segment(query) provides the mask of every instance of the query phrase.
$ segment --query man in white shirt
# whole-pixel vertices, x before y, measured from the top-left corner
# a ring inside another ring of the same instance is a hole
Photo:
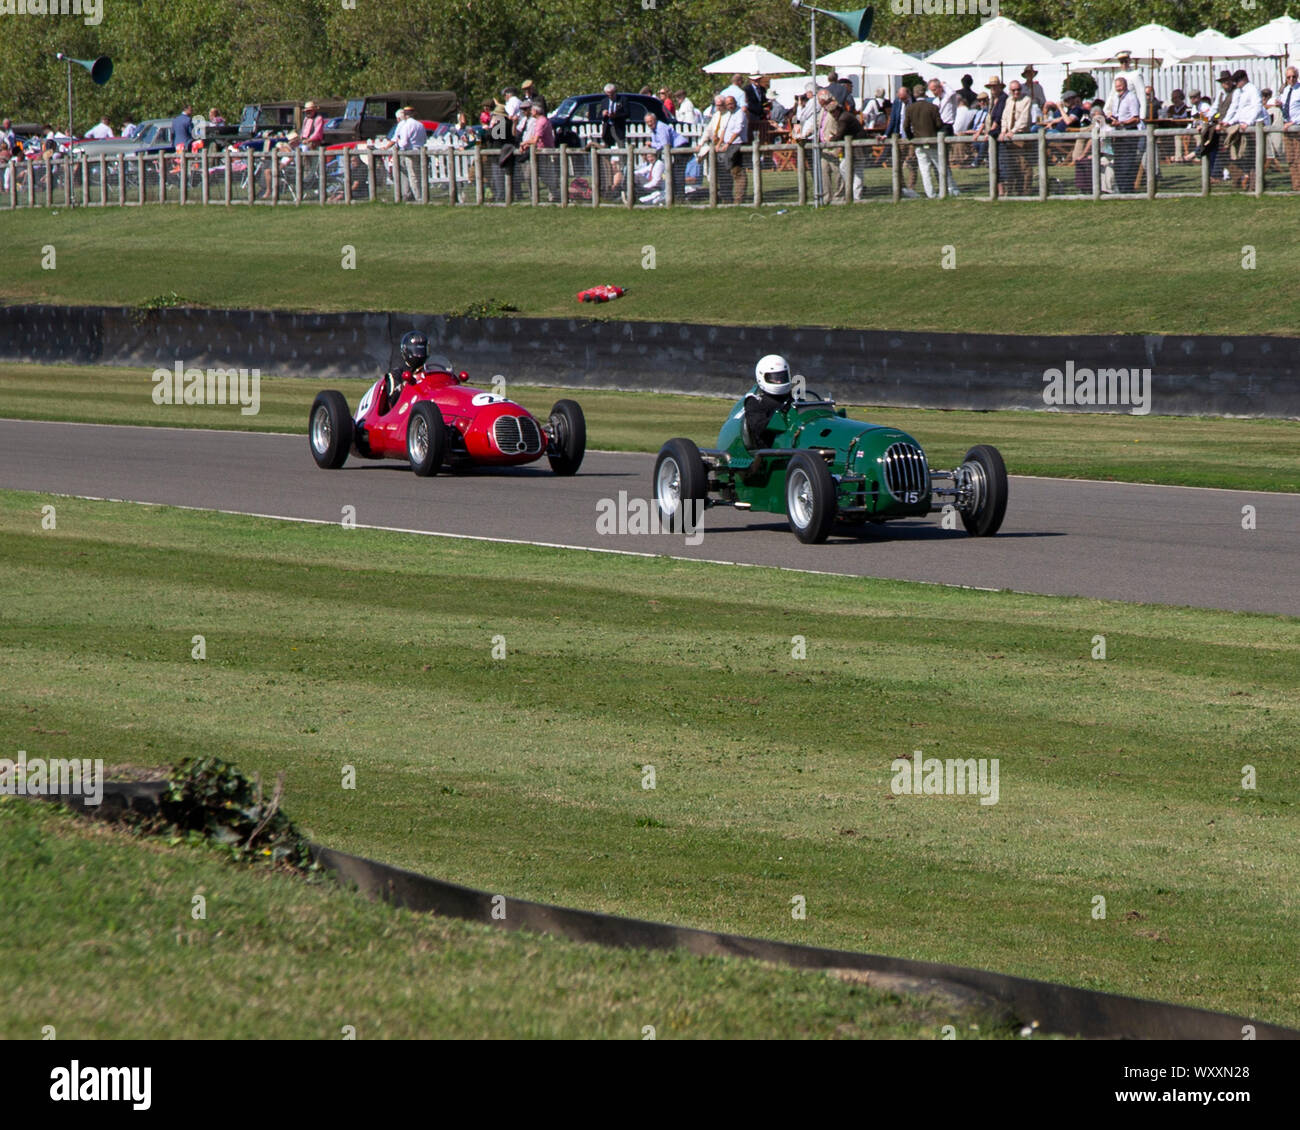
[[[732,96],[728,96],[724,104],[728,118],[722,130],[722,149],[726,150],[733,187],[733,204],[743,204],[747,185],[744,145],[749,141],[749,126],[747,113],[739,109],[736,99]]]
[[[978,125],[976,118],[978,112],[973,104],[968,102],[963,98],[959,98],[959,103],[954,121],[953,132],[956,137],[972,134]]]
[[[94,139],[99,140],[113,138],[115,135],[107,117],[103,117],[96,125],[89,130],[85,136],[90,139]]]
[[[648,146],[641,151],[641,162],[634,171],[634,178],[643,194],[640,198],[640,203],[657,205],[665,203],[665,164],[658,150]]]
[[[1286,68],[1284,85],[1277,95],[1277,100],[1281,113],[1284,132],[1282,136],[1284,151],[1293,191],[1300,191],[1300,71],[1293,65]]]
[[[734,98],[738,107],[742,107],[747,103],[744,89],[745,79],[742,74],[736,74],[731,77],[731,83],[719,92],[724,101],[729,97]]]
[[[805,89],[797,109],[794,130],[794,137],[798,140],[807,140],[812,138],[814,134],[818,107],[815,84],[810,82],[805,85]]]
[[[1137,129],[1141,119],[1140,103],[1135,91],[1128,87],[1127,80],[1123,75],[1117,75],[1114,81],[1113,101],[1108,97],[1106,110],[1108,124],[1114,129],[1122,131],[1132,131]],[[1115,162],[1116,192],[1125,193],[1134,191],[1140,156],[1139,137],[1126,137],[1121,134],[1113,139]]]
[[[1254,168],[1253,154],[1248,151],[1245,138],[1254,131],[1255,122],[1267,120],[1259,89],[1249,81],[1249,74],[1241,68],[1232,75],[1236,87],[1228,111],[1223,120],[1227,157],[1242,190],[1250,190]]]
[[[696,147],[695,154],[687,164],[685,175],[685,195],[690,196],[704,190],[703,181],[709,151],[721,148],[723,131],[727,126],[730,116],[726,111],[724,97],[720,94],[715,97],[711,115],[706,124]]]
[[[423,148],[428,140],[427,129],[416,116],[412,107],[401,107],[401,117],[394,134],[394,147],[400,151],[411,151]],[[417,199],[417,166],[415,154],[399,152],[393,159],[401,164],[408,183],[403,186],[403,192],[411,199]]]
[[[862,113],[864,127],[868,129],[877,128],[877,119],[882,115],[885,96],[885,88],[876,88],[873,97],[865,103]]]
[[[1224,125],[1253,126],[1256,121],[1265,120],[1263,102],[1258,88],[1249,81],[1249,76],[1245,70],[1238,70],[1233,75],[1236,91],[1228,112],[1224,119]]]
[[[1120,66],[1115,77],[1125,79],[1128,91],[1134,94],[1138,102],[1138,120],[1144,120],[1146,115],[1145,89],[1148,84],[1141,70],[1133,65],[1130,51],[1119,51],[1116,56]],[[1112,96],[1106,100],[1106,112],[1108,116],[1113,116]]]
[[[412,107],[403,107],[401,112],[402,116],[396,128],[394,135],[395,147],[402,150],[409,150],[422,148],[427,140],[427,131],[424,125],[415,115]]]
[[[929,83],[929,98],[938,106],[943,132],[948,136],[952,136],[955,131],[955,122],[959,100],[959,93],[958,88],[947,89],[939,78],[932,78]]]

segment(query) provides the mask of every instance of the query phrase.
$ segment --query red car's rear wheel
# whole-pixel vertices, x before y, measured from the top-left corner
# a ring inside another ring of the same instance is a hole
[[[342,467],[351,449],[353,438],[353,422],[343,395],[336,391],[330,390],[319,393],[314,400],[309,418],[309,438],[313,456],[319,467],[326,469],[337,469]]]

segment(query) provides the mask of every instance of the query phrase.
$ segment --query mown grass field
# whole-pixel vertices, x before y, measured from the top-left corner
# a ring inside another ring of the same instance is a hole
[[[747,208],[709,212],[600,209],[459,208],[377,205],[329,208],[163,207],[0,211],[5,258],[0,301],[132,305],[174,293],[191,303],[223,307],[452,312],[492,299],[532,316],[1014,333],[1293,334],[1289,249],[1300,236],[1300,214],[1293,199],[1220,195],[1204,199],[1109,202],[983,202],[967,199],[811,209]],[[606,281],[632,287],[628,297],[604,307],[579,306],[576,292]],[[344,245],[355,248],[355,270],[344,269]],[[55,269],[42,269],[47,245],[56,248]],[[1254,269],[1242,269],[1245,247],[1256,249]],[[949,246],[956,269],[940,268]]]
[[[610,950],[409,913],[366,901],[323,878],[311,881],[229,865],[209,851],[167,845],[82,821],[32,801],[0,797],[0,856],[7,862],[0,890],[0,940],[7,958],[0,968],[0,1039],[38,1039],[49,1024],[59,1039],[342,1039],[347,1026],[357,1039],[645,1039],[650,1025],[656,1038],[939,1038],[944,1024],[954,1024],[961,1039],[1012,1037],[1010,1030],[941,1002],[883,992],[830,974],[785,970],[739,960]],[[207,918],[195,921],[189,913],[196,892],[206,899]]]
[[[939,411],[849,405],[850,416],[905,428],[923,443],[934,466],[955,466],[974,442],[993,443],[1001,449],[1012,473],[1274,491],[1300,491],[1300,421],[1055,413]],[[233,407],[153,404],[151,370],[98,367],[0,364],[0,416],[31,419],[305,432],[308,412],[319,383],[296,378],[262,377],[259,413],[245,416]],[[558,397],[577,397],[587,414],[591,448],[654,452],[670,436],[684,435],[711,447],[730,403],[712,398],[511,385],[507,392],[543,418]],[[354,407],[367,387],[366,381],[333,381]]]
[[[1295,685],[1300,639],[1295,619],[1031,596],[434,539],[15,493],[0,494],[0,726],[30,756],[102,756],[109,765],[153,768],[186,754],[222,756],[267,779],[285,771],[287,810],[320,842],[496,892],[702,927],[952,962],[1300,1024],[1292,941],[1300,924]],[[158,985],[162,932],[195,931],[186,917],[195,882],[235,894],[241,925],[177,954],[161,967],[183,1010],[218,993],[217,1034],[241,1030],[220,980],[252,990],[259,1022],[296,1034],[354,1021],[331,1010],[329,987],[363,967],[440,970],[443,927],[340,904],[317,892],[270,897],[263,883],[151,852],[112,865],[142,878],[94,896],[70,863],[6,892],[32,920],[63,889],[52,925],[32,925],[32,938],[58,938],[60,971],[35,988],[12,959],[0,968],[7,999],[23,984],[22,1025],[45,1021],[43,1000],[63,1004],[111,968],[124,1000]],[[555,1003],[573,971],[596,964],[533,942],[483,941],[506,952],[498,985],[531,986],[491,1008],[506,1031],[573,1032],[623,983],[603,965],[571,1011]],[[1000,759],[1000,799],[893,794],[892,761],[923,756]],[[364,1018],[410,1013],[391,1033],[419,1031],[430,1006],[396,990]],[[469,985],[484,951],[470,931],[452,964]],[[761,1007],[740,984],[707,970],[740,1011]],[[828,1026],[841,1022],[843,999],[812,995]],[[160,1004],[151,1023],[192,1033],[202,1017],[164,1019]],[[655,1021],[620,1007],[606,1023],[618,1029]],[[69,862],[92,847],[56,843],[43,850]],[[57,528],[41,529],[43,503],[56,504]],[[1091,659],[1095,635],[1106,636],[1107,659]],[[106,1013],[85,1020],[103,1034],[114,1028]],[[191,659],[194,635],[205,636],[206,660]],[[1243,789],[1244,765],[1256,767],[1257,789]],[[791,899],[803,895],[808,917],[794,920]],[[342,788],[345,765],[357,768],[357,788]]]

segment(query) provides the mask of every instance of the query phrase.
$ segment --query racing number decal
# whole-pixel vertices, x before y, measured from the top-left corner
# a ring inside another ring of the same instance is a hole
[[[364,395],[358,407],[355,417],[357,421],[362,421],[368,413],[378,387],[378,381]]]

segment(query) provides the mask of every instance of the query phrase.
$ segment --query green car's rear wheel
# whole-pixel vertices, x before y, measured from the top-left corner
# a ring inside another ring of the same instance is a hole
[[[825,542],[835,519],[836,509],[836,488],[827,465],[820,456],[806,452],[798,452],[791,458],[786,471],[786,504],[788,520],[794,534],[801,541],[807,543]]]
[[[656,460],[654,475],[656,500],[662,525],[673,532],[694,532],[694,528],[700,521],[708,491],[708,473],[697,445],[689,439],[675,438],[665,443]]]

